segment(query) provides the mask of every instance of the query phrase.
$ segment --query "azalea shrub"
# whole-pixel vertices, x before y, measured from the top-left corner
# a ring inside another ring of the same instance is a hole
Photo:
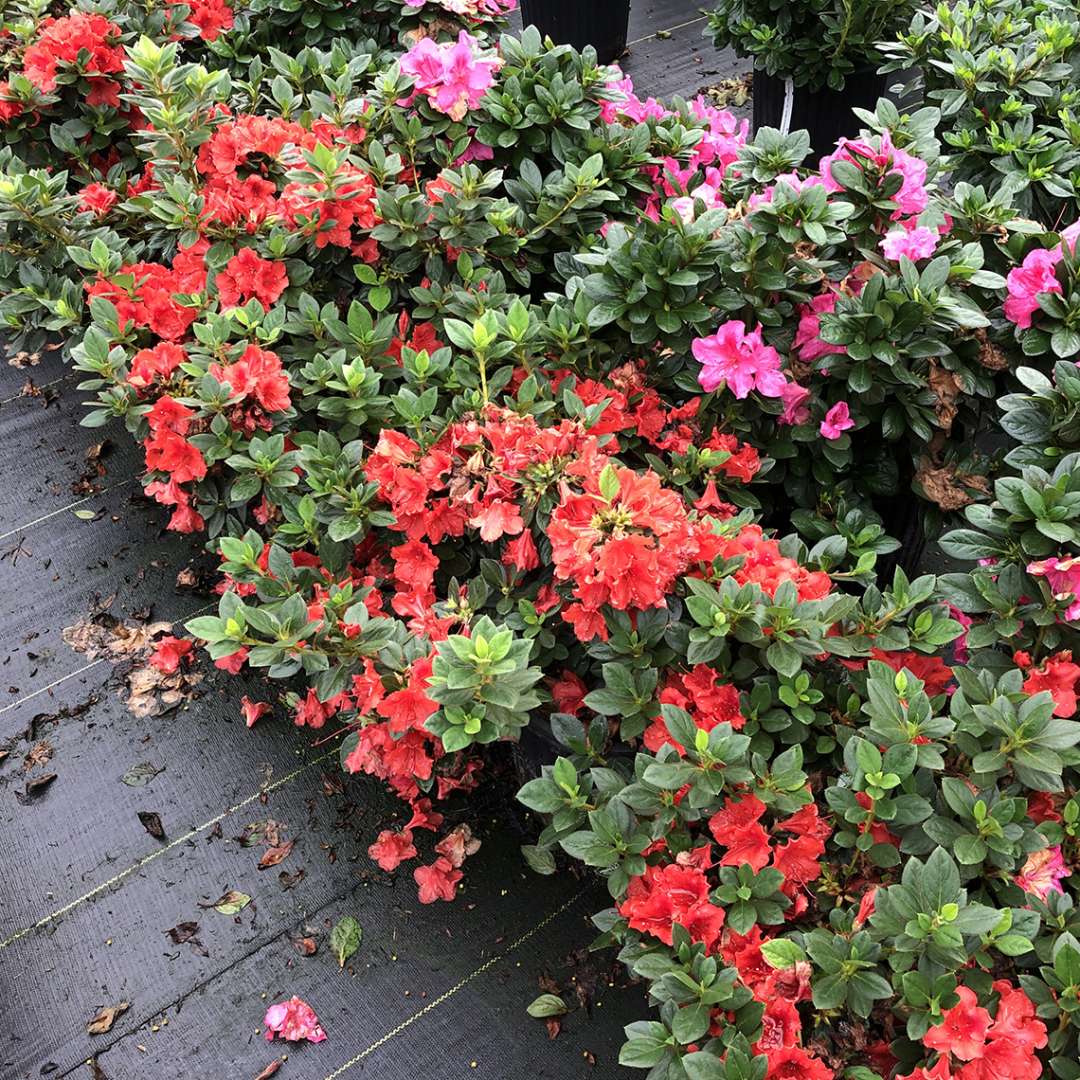
[[[621,1060],[659,1080],[829,1077],[988,1080],[1076,1076],[1080,944],[1070,879],[1078,855],[1077,564],[1076,228],[1050,232],[1013,203],[1016,186],[953,171],[936,105],[903,114],[883,100],[823,159],[810,161],[806,134],[758,131],[706,102],[642,99],[618,69],[528,32],[493,37],[502,6],[374,3],[361,40],[344,34],[352,3],[228,8],[22,10],[11,29],[0,166],[0,312],[16,344],[32,347],[58,332],[83,379],[91,427],[121,422],[145,452],[144,488],[174,530],[198,536],[220,563],[217,610],[160,643],[152,662],[177,672],[204,646],[218,669],[266,675],[265,693],[238,705],[249,728],[278,712],[339,746],[342,769],[378,778],[402,799],[402,814],[366,840],[381,869],[411,873],[420,902],[452,901],[480,840],[446,813],[497,774],[507,744],[528,748],[519,802],[540,820],[522,856],[540,874],[576,861],[604,879],[612,905],[596,917],[601,938],[647,987],[654,1018],[630,1026]],[[271,1008],[270,1033],[323,1032],[297,999]],[[923,573],[920,544],[943,530],[948,573]]]
[[[1020,210],[1052,227],[1074,221],[1080,209],[1080,102],[1075,78],[1080,59],[1080,24],[1074,4],[1046,0],[963,0],[953,5],[943,3],[916,13],[908,27],[881,45],[888,71],[913,73],[929,104],[940,107],[940,133],[957,178],[995,190],[1003,187]]]

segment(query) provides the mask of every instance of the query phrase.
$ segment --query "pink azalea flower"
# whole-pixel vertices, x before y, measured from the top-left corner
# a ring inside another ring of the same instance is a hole
[[[501,65],[501,60],[494,55],[480,56],[474,53],[476,39],[462,30],[456,43],[436,43],[430,38],[423,38],[400,58],[400,70],[413,78],[417,91],[427,96],[434,108],[456,120],[462,120],[469,110],[477,107],[484,93],[494,83],[494,73]]]
[[[829,409],[820,426],[820,433],[826,439],[831,441],[840,438],[843,432],[853,427],[855,423],[850,417],[847,401],[840,401]]]
[[[847,353],[845,346],[829,344],[820,338],[820,314],[835,312],[838,295],[832,288],[814,297],[810,305],[804,305],[799,308],[800,317],[793,346],[798,353],[799,359],[805,362],[813,362],[822,356]]]
[[[805,404],[811,395],[810,390],[793,381],[785,383],[780,396],[785,408],[778,419],[779,423],[787,425],[798,425],[806,422],[809,418],[809,411]]]
[[[909,230],[902,229],[890,231],[881,241],[879,246],[887,259],[898,262],[903,255],[914,261],[929,257],[936,249],[939,235],[936,230],[920,226]]]
[[[294,995],[290,1000],[272,1005],[265,1014],[264,1024],[267,1028],[266,1037],[269,1042],[277,1035],[288,1041],[306,1040],[316,1043],[326,1040],[326,1035],[321,1027],[314,1011],[306,1002]]]
[[[1031,328],[1033,315],[1039,308],[1038,295],[1045,293],[1061,294],[1062,288],[1056,276],[1055,269],[1061,257],[1060,249],[1048,250],[1040,248],[1032,251],[1025,258],[1021,266],[1011,270],[1007,276],[1008,296],[1004,304],[1004,316],[1021,329]]]
[[[755,389],[765,397],[782,398],[787,381],[781,369],[781,358],[774,348],[763,343],[760,326],[748,332],[744,323],[737,320],[730,320],[719,327],[713,335],[695,340],[692,344],[692,354],[703,365],[698,377],[700,385],[708,392],[716,390],[723,382],[737,399],[744,399]]]
[[[707,210],[723,207],[723,202],[715,188],[706,183],[699,185],[691,194],[672,200],[669,204],[688,225],[695,219],[695,203],[698,199],[703,202]]]
[[[1056,599],[1064,599],[1071,595],[1074,599],[1065,612],[1065,619],[1071,622],[1080,619],[1080,557],[1075,557],[1063,559],[1055,557],[1027,564],[1027,572],[1033,576],[1045,576]]]
[[[1057,845],[1032,853],[1014,880],[1025,892],[1038,896],[1044,902],[1051,892],[1063,893],[1060,881],[1071,875],[1071,871],[1064,861],[1061,847]]]
[[[928,196],[925,186],[927,171],[927,163],[892,145],[889,134],[885,133],[880,140],[880,146],[876,150],[870,143],[843,138],[838,141],[836,152],[821,159],[819,170],[826,187],[829,191],[840,191],[841,186],[832,175],[831,167],[834,161],[846,161],[862,169],[869,164],[878,169],[885,168],[888,174],[899,173],[902,178],[901,188],[891,198],[898,206],[892,217],[897,220],[901,218],[921,214],[928,204]]]

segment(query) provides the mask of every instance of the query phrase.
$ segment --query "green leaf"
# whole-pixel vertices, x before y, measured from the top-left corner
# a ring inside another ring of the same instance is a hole
[[[358,950],[362,939],[362,928],[356,919],[351,916],[344,916],[337,923],[331,932],[330,939],[330,949],[338,961],[340,968],[344,968],[345,964]]]
[[[761,954],[770,967],[777,969],[782,969],[790,967],[800,962],[806,961],[807,957],[803,949],[792,940],[784,938],[777,938],[761,944]]]
[[[245,908],[251,901],[251,896],[235,890],[230,890],[211,906],[220,913],[227,915],[235,915]]]
[[[565,1002],[560,996],[550,993],[545,993],[534,999],[527,1008],[528,1015],[534,1018],[542,1019],[564,1015],[569,1011]]]

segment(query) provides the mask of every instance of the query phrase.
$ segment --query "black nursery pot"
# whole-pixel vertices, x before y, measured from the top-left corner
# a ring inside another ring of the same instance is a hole
[[[523,26],[535,25],[542,35],[550,36],[556,44],[568,44],[579,50],[590,44],[594,47],[600,63],[609,63],[621,56],[626,47],[630,0],[522,0],[521,11]]]
[[[814,155],[824,155],[831,151],[840,137],[857,135],[860,124],[851,112],[852,108],[873,109],[879,97],[885,95],[886,77],[869,70],[854,72],[847,77],[842,91],[794,86],[793,90],[791,114],[787,129],[791,132],[806,129],[809,133]],[[785,101],[785,79],[755,69],[753,77],[753,123],[755,130],[764,127],[781,128]]]

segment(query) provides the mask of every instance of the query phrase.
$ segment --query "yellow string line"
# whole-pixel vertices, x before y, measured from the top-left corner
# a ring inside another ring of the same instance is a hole
[[[99,492],[85,497],[4,533],[0,535],[0,542],[15,535],[26,531],[56,516],[76,508],[92,500],[101,498],[108,494],[132,483],[137,477],[132,477],[103,489]]]
[[[502,952],[492,957],[439,996],[360,1052],[354,1057],[326,1076],[325,1080],[337,1080],[345,1073],[430,1012],[439,1007],[470,983],[500,963],[526,942],[565,912],[581,898],[587,890],[582,889],[531,929],[524,933]]]
[[[28,934],[45,926],[68,913],[78,906],[102,893],[173,849],[195,837],[232,814],[255,802],[264,794],[272,792],[284,786],[309,769],[338,754],[336,748],[311,760],[287,775],[266,786],[197,827],[137,861],[111,878],[94,887],[86,893],[0,942],[0,952]]]
[[[645,36],[626,43],[628,47],[656,38],[658,34],[669,34],[704,21],[709,17],[703,15],[691,20],[678,24],[674,26],[655,31]]]

